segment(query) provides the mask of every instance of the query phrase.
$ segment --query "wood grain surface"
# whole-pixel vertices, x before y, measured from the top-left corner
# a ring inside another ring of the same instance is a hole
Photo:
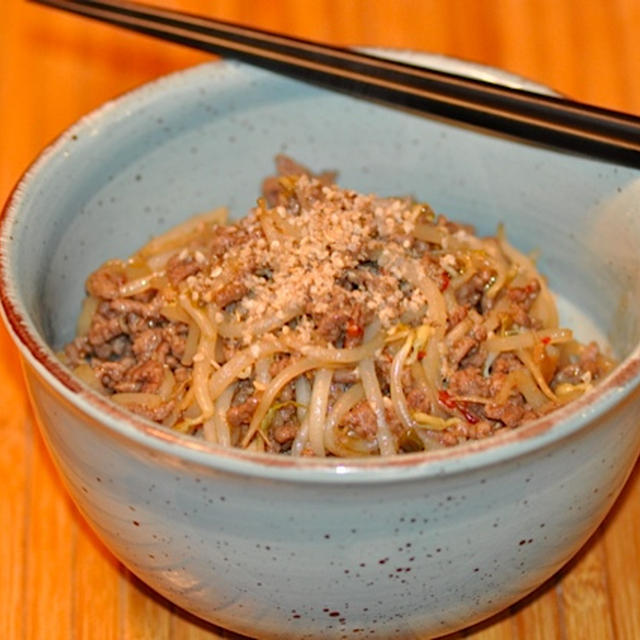
[[[640,1],[630,0],[154,0],[157,5],[188,10],[264,28],[341,45],[379,45],[442,53],[500,67],[546,84],[578,100],[640,114]],[[240,637],[198,621],[148,590],[114,559],[89,530],[67,496],[39,436],[28,401],[16,352],[4,328],[0,330],[0,638],[6,640],[90,639],[95,640],[208,640]],[[5,201],[16,181],[37,153],[69,124],[100,103],[157,76],[207,60],[208,56],[17,0],[0,0],[0,200]],[[485,623],[452,636],[482,640],[639,639],[640,633],[640,473],[638,467],[608,519],[573,561],[533,595]]]

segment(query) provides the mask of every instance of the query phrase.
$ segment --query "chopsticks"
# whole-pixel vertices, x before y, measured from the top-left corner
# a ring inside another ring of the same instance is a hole
[[[123,0],[33,0],[38,3],[65,10],[142,33],[216,54],[229,56],[263,68],[364,98],[408,109],[526,141],[640,169],[640,117],[561,98],[548,96],[380,58],[348,49],[325,45],[208,18]]]

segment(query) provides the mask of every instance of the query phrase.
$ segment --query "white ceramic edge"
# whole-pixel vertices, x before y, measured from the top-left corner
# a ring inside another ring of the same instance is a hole
[[[294,459],[272,454],[254,454],[239,449],[223,448],[193,437],[181,435],[131,414],[113,405],[85,387],[80,391],[73,391],[53,371],[63,369],[52,350],[39,336],[22,309],[14,286],[7,282],[0,312],[8,329],[25,360],[60,394],[114,434],[140,446],[205,468],[212,468],[240,474],[306,482],[384,482],[459,473],[466,470],[489,466],[506,459],[514,459],[563,438],[580,429],[584,422],[604,413],[640,385],[640,344],[598,387],[570,405],[518,429],[483,440],[469,442],[455,447],[426,453],[402,454],[390,458],[326,459]],[[0,224],[0,277],[4,279],[11,253],[11,246],[7,241],[25,190],[33,176],[78,132],[88,127],[94,127],[114,109],[126,112],[128,105],[139,107],[163,88],[197,75],[211,65],[243,65],[226,61],[206,63],[163,76],[109,101],[81,118],[44,149],[25,173],[7,202]],[[518,79],[505,72],[493,70],[493,81],[500,82],[509,77],[517,86]],[[455,60],[456,73],[463,73],[468,63]],[[440,56],[427,56],[428,62],[437,67]],[[15,309],[7,314],[7,304]],[[421,55],[404,52],[412,57]],[[26,341],[19,333],[29,336]]]

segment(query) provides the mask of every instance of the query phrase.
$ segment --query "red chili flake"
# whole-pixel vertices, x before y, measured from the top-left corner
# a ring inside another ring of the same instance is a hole
[[[441,292],[444,292],[448,287],[451,279],[448,273],[444,271],[443,271],[441,275],[440,287],[439,287]]]
[[[467,421],[471,424],[475,424],[479,422],[479,418],[465,407],[460,404],[462,403],[457,403],[457,407]]]
[[[346,327],[346,331],[347,335],[351,338],[358,338],[362,336],[364,332],[363,327],[354,322],[349,321]]]
[[[441,404],[450,409],[457,409],[470,424],[475,424],[479,422],[479,417],[467,409],[464,404],[453,399],[445,389],[438,392],[438,398]]]
[[[438,394],[438,398],[441,404],[450,409],[455,409],[457,405],[456,401],[452,399],[448,392],[445,390],[440,390]]]
[[[551,342],[551,338],[548,336],[544,336],[546,337],[541,338],[541,342],[546,345],[550,344]]]
[[[535,294],[539,291],[539,286],[536,280],[528,283],[525,287],[525,291],[528,295]]]
[[[419,350],[417,353],[417,359],[418,361],[422,361],[426,355],[426,351],[424,350]]]

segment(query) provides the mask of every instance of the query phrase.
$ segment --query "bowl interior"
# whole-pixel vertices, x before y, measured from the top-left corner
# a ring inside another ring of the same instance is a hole
[[[388,195],[411,194],[430,203],[437,212],[474,224],[481,234],[494,234],[498,223],[505,223],[508,238],[522,251],[540,251],[539,267],[560,299],[563,318],[583,340],[599,335],[608,341],[619,359],[628,355],[640,340],[640,184],[637,170],[565,154],[351,98],[235,63],[212,63],[166,78],[113,102],[80,122],[49,148],[28,173],[9,206],[3,233],[12,240],[2,251],[11,294],[43,341],[55,349],[72,338],[87,275],[109,257],[125,257],[149,239],[192,214],[227,204],[233,216],[242,216],[255,201],[263,177],[273,171],[273,155],[285,152],[314,169],[336,168],[341,186]]]

